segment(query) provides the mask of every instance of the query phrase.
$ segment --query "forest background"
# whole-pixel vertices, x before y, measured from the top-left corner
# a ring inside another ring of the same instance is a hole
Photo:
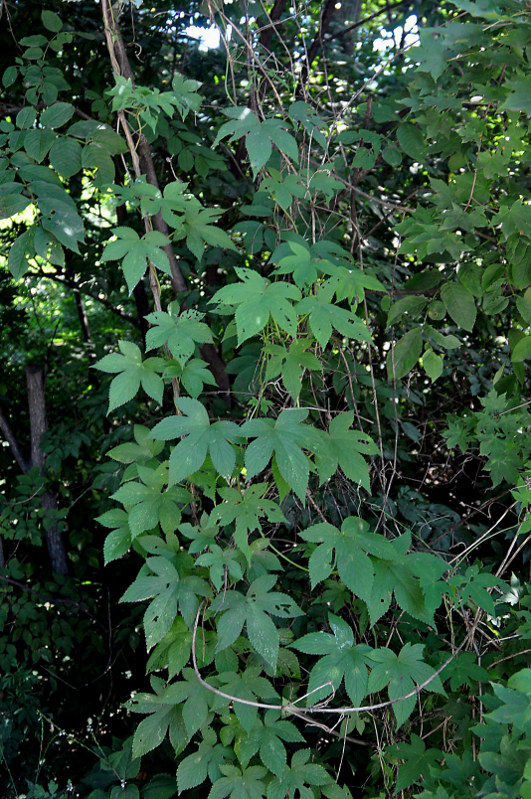
[[[121,799],[225,799],[336,799],[386,797],[531,799],[530,539],[531,455],[528,366],[531,355],[531,206],[530,201],[531,7],[515,0],[350,0],[155,2],[1,0],[0,7],[0,485],[0,793],[2,797]]]

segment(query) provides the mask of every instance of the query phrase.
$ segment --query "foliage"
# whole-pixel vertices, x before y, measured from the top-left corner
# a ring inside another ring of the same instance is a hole
[[[13,17],[20,54],[4,67],[2,83],[10,98],[0,123],[0,235],[6,255],[1,276],[9,307],[1,336],[6,361],[0,427],[17,463],[8,457],[0,519],[3,551],[0,656],[4,670],[0,729],[6,793],[59,797],[69,776],[74,796],[167,799],[176,794],[213,799],[346,799],[352,796],[531,797],[529,683],[530,593],[523,577],[529,556],[531,481],[527,360],[531,355],[529,164],[529,9],[511,0],[415,4],[418,47],[404,45],[408,3],[396,5],[387,31],[403,40],[374,51],[386,7],[367,2],[355,47],[329,4],[292,11],[284,4],[208,6],[227,48],[178,60],[175,42],[197,12],[133,3],[129,11],[103,0],[101,20],[92,6],[77,3],[72,21],[46,7],[35,22]],[[27,424],[20,367],[49,359],[49,431],[35,444],[35,408]],[[66,538],[71,575],[52,575],[42,556],[51,531]],[[144,67],[123,44],[128,25],[145,45]],[[64,737],[75,755],[63,773]],[[45,757],[28,757],[39,735]],[[44,470],[34,450],[48,455]],[[17,450],[32,452],[27,465]]]

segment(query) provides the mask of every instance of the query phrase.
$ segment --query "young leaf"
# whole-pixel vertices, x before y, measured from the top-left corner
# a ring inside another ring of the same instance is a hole
[[[212,333],[206,324],[202,320],[205,315],[194,310],[190,310],[179,313],[178,303],[171,303],[168,313],[156,311],[146,316],[146,320],[152,325],[146,334],[146,351],[158,348],[167,342],[170,352],[184,368],[187,361],[193,356],[197,343],[203,343],[212,342]]]
[[[136,394],[141,384],[148,395],[160,404],[162,403],[164,384],[158,373],[162,371],[165,365],[164,359],[158,358],[149,358],[143,361],[140,349],[133,343],[122,340],[118,342],[122,355],[115,353],[105,356],[96,363],[93,367],[108,373],[120,373],[111,382],[109,393],[109,402],[108,413],[132,399]]]

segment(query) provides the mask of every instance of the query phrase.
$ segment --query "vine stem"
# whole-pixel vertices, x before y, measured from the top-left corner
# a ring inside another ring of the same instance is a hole
[[[120,66],[116,54],[114,44],[119,39],[120,33],[113,15],[112,0],[101,0],[102,13],[106,42],[113,71],[115,77],[122,77],[123,70]],[[117,114],[120,125],[123,131],[131,158],[135,175],[138,180],[142,174],[137,148],[130,127],[123,109],[120,109]],[[160,287],[155,266],[149,260],[149,283],[156,311],[162,311]],[[171,382],[175,406],[178,414],[180,412],[176,402],[179,397],[179,387],[177,379],[173,377]],[[142,216],[146,233],[153,231],[153,225],[150,216],[146,214]],[[169,360],[172,358],[167,342],[164,346],[166,356]],[[152,183],[147,176],[148,182]]]
[[[313,707],[303,709],[296,707],[294,703],[278,704],[259,702],[241,698],[220,690],[211,685],[203,679],[198,667],[195,648],[200,615],[204,604],[203,600],[199,606],[195,619],[192,637],[192,657],[193,667],[197,680],[204,688],[217,695],[233,702],[265,710],[277,710],[284,714],[289,714],[305,720],[315,714],[320,714],[324,713],[336,715],[344,715],[356,712],[369,712],[391,706],[397,703],[418,695],[423,690],[449,665],[465,646],[474,633],[473,629],[469,631],[459,646],[450,656],[431,676],[407,693],[399,697],[382,702],[368,705],[333,708],[325,707],[323,702]],[[330,686],[335,694],[335,690],[331,682],[327,682],[303,696],[297,701],[301,701],[316,692]]]

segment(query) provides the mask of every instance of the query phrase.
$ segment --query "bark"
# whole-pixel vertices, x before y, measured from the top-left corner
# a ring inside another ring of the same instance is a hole
[[[45,455],[41,447],[42,436],[47,431],[47,425],[44,376],[42,368],[37,365],[28,365],[26,369],[27,386],[30,421],[31,447],[31,466],[37,466],[40,474],[44,473]],[[68,576],[68,561],[61,533],[56,522],[52,521],[54,514],[57,509],[57,500],[55,495],[47,491],[42,497],[42,507],[52,518],[48,525],[45,520],[47,546],[52,570],[57,573],[64,576]]]
[[[328,31],[333,18],[336,11],[335,7],[337,0],[327,0],[321,17],[319,30],[308,50],[306,56],[301,72],[299,87],[299,92],[303,92],[313,63],[319,51],[322,47],[324,42],[324,36]]]
[[[22,472],[25,474],[29,473],[30,466],[23,456],[16,440],[16,438],[8,422],[3,413],[2,409],[0,407],[0,431],[9,445],[15,459]]]
[[[89,361],[94,362],[96,358],[94,351],[94,343],[91,336],[89,323],[82,294],[78,289],[74,289],[74,297],[82,334],[85,342],[88,345]]]

